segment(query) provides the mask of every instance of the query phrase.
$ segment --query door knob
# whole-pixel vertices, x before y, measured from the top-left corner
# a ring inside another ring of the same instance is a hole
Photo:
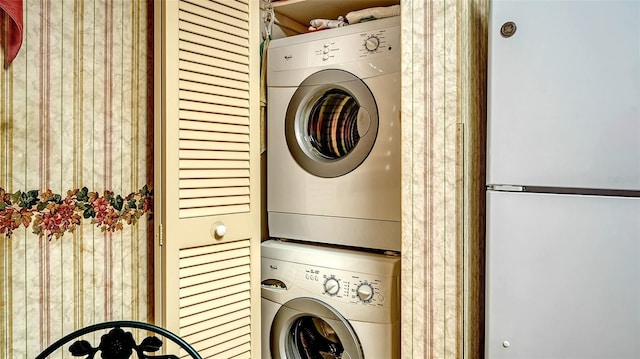
[[[227,227],[223,223],[219,223],[219,222],[215,224],[214,224],[212,229],[213,229],[212,233],[214,237],[214,238],[219,239],[223,237],[225,235],[227,231]]]

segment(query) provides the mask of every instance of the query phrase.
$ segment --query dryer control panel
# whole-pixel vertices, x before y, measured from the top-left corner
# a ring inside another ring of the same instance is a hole
[[[400,49],[400,26],[394,26],[357,33],[300,43],[287,46],[270,48],[269,63],[270,68],[275,71],[282,71],[339,64],[364,60],[371,61],[377,58],[397,53]]]
[[[399,27],[393,27],[328,39],[309,43],[308,51],[310,52],[309,65],[314,66],[318,66],[328,64],[335,64],[348,61],[360,60],[377,56],[385,55],[393,53],[399,50],[400,44],[395,41],[399,35]]]

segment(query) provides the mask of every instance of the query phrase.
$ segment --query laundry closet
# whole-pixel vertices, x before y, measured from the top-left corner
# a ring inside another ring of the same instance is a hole
[[[163,154],[156,157],[156,185],[162,206],[157,211],[156,282],[156,321],[178,332],[208,353],[236,353],[241,357],[255,357],[265,340],[260,317],[261,279],[258,275],[262,239],[260,223],[266,216],[267,208],[261,206],[261,159],[259,58],[261,17],[255,1],[219,2],[180,1],[164,3],[156,8],[156,60],[156,144]],[[475,144],[474,129],[466,126],[453,109],[474,112],[474,107],[452,87],[440,88],[443,83],[455,84],[457,62],[430,63],[424,60],[424,54],[409,55],[409,51],[420,52],[425,43],[436,49],[443,38],[425,36],[430,26],[439,34],[453,35],[447,25],[466,17],[477,19],[466,4],[431,4],[427,10],[420,4],[403,4],[398,45],[380,46],[387,35],[380,28],[363,31],[371,36],[369,53],[398,51],[399,92],[403,99],[393,110],[400,122],[400,214],[392,219],[401,227],[399,245],[394,248],[377,247],[401,253],[396,257],[377,252],[364,254],[382,255],[394,263],[384,269],[392,274],[359,273],[357,278],[343,279],[337,271],[323,275],[322,269],[307,268],[309,277],[317,280],[324,295],[351,296],[362,305],[390,300],[382,291],[385,286],[399,290],[399,278],[403,275],[402,315],[392,326],[401,327],[404,335],[396,345],[403,347],[402,357],[419,357],[425,340],[434,342],[430,352],[464,352],[463,347],[475,344],[461,341],[463,331],[470,330],[472,338],[477,332],[464,324],[477,322],[475,309],[464,313],[462,263],[466,260],[462,240],[462,210],[476,214],[475,208],[462,208],[462,194],[466,193],[461,181],[466,172],[473,172],[471,161],[464,162],[470,144]],[[330,9],[338,1],[288,0],[275,8],[296,23],[297,7]],[[354,126],[366,136],[375,121],[372,111],[354,112]],[[436,323],[449,322],[456,317],[453,333]],[[389,4],[376,1],[353,1],[364,6]],[[446,55],[449,60],[465,52],[452,46],[453,52]],[[422,16],[428,12],[437,20],[426,25]],[[421,77],[439,75],[441,69],[443,78],[436,80]],[[346,99],[343,93],[336,92],[333,99]],[[425,334],[415,335],[427,327],[433,328]],[[446,92],[450,102],[439,102]],[[440,6],[446,7],[450,12],[438,11]],[[267,157],[271,145],[266,141]],[[279,286],[278,281],[265,284]],[[432,71],[421,71],[431,65]]]

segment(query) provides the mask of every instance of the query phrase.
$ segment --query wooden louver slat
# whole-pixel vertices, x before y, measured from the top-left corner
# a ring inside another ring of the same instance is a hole
[[[225,132],[217,131],[198,131],[180,130],[180,138],[186,140],[194,140],[226,142],[241,143],[248,143],[248,135],[244,134],[233,134]]]
[[[249,180],[246,178],[210,178],[205,180],[201,179],[196,179],[192,180],[186,179],[180,183],[187,189],[210,188],[219,188],[232,186],[237,185],[248,187],[249,185]]]
[[[186,149],[181,149],[179,152],[179,158],[182,160],[209,160],[211,155],[215,155],[216,159],[223,160],[248,160],[246,154],[242,152],[224,151],[215,151],[215,154],[210,153],[213,151],[192,150]]]
[[[184,198],[205,198],[210,197],[229,196],[248,195],[246,187],[226,187],[224,188],[203,188],[185,189],[181,189],[180,196]]]
[[[189,81],[204,84],[224,87],[229,89],[242,91],[244,92],[248,91],[249,85],[247,81],[243,80],[235,80],[227,78],[221,77],[217,77],[206,74],[201,74],[183,70],[185,69],[179,69],[179,77],[180,81]]]
[[[186,218],[207,216],[226,215],[231,214],[244,213],[248,212],[250,208],[249,204],[237,204],[239,205],[215,206],[210,206],[203,208],[180,208],[181,214]]]
[[[244,143],[220,142],[209,141],[185,140],[181,140],[181,145],[180,150],[208,151],[224,151],[241,152],[248,151],[249,145]]]
[[[248,99],[248,95],[246,91],[239,90],[228,87],[224,87],[219,85],[211,85],[199,82],[182,79],[179,84],[180,88],[190,91],[210,94],[219,95],[223,95],[229,97],[244,99]]]
[[[191,101],[203,103],[211,103],[222,104],[226,106],[232,106],[240,108],[248,108],[248,100],[244,99],[240,99],[227,96],[222,96],[214,94],[210,94],[199,92],[189,91],[181,88],[181,99]]]
[[[247,117],[249,112],[248,108],[244,108],[236,107],[232,104],[219,103],[207,103],[192,101],[185,100],[181,99],[180,102],[181,109],[184,109],[212,113],[219,113],[236,116]],[[182,93],[179,95],[183,95]]]
[[[214,132],[234,134],[248,134],[246,126],[237,126],[237,125],[205,121],[192,121],[187,119],[183,119],[180,124],[180,129],[183,130],[205,131]],[[245,138],[242,142],[246,142]]]

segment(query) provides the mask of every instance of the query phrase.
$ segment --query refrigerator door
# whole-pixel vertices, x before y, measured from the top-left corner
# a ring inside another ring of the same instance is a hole
[[[491,2],[489,51],[488,160],[487,184],[495,184],[607,189],[639,190],[640,183],[640,1],[529,1],[497,0]],[[516,25],[511,37],[502,37],[501,28],[505,26],[505,36],[509,36],[509,21]]]
[[[640,358],[640,252],[640,198],[606,197],[495,192],[489,191],[487,199],[487,257],[486,358],[497,359],[505,358],[536,359],[543,358],[566,359],[570,358],[631,359]]]

